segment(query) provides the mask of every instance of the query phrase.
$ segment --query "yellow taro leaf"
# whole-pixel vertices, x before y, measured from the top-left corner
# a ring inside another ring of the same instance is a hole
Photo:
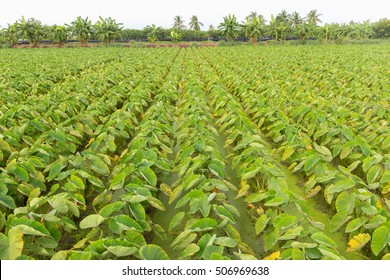
[[[172,194],[172,190],[167,184],[163,183],[160,184],[160,189],[166,196],[170,197]]]
[[[322,190],[322,187],[320,186],[316,186],[316,187],[312,189],[307,193],[305,197],[306,199],[310,198],[314,196],[321,190]]]
[[[241,187],[239,191],[238,192],[237,196],[234,198],[237,199],[248,194],[248,189],[249,191],[250,185],[244,180],[242,181],[241,182]]]
[[[85,147],[86,148],[88,148],[95,140],[95,138],[91,138],[88,143]]]
[[[285,150],[283,154],[282,159],[284,162],[287,159],[294,153],[295,149],[292,147],[288,146]]]
[[[355,236],[348,242],[349,248],[348,246],[347,252],[353,252],[358,250],[362,248],[371,238],[372,237],[368,234],[359,234]]]
[[[385,194],[383,195],[390,193],[390,182],[388,182],[382,189],[382,194]]]
[[[280,257],[280,251],[277,251],[273,253],[263,259],[264,260],[278,260]]]

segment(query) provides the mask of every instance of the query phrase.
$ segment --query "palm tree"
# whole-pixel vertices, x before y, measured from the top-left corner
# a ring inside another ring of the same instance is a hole
[[[221,30],[223,35],[229,42],[233,41],[236,37],[237,38],[240,25],[239,24],[237,21],[237,18],[233,15],[229,14],[229,15],[223,18],[223,22],[218,26],[219,30]]]
[[[295,28],[299,26],[304,23],[304,18],[301,18],[298,12],[294,11],[293,13],[289,15],[289,19],[292,26]]]
[[[84,19],[79,16],[76,20],[71,23],[70,28],[70,29],[79,41],[81,45],[86,46],[88,38],[91,36],[92,32],[92,23],[88,18],[88,17]]]
[[[121,31],[123,27],[121,27],[122,23],[117,23],[116,20],[112,19],[111,17],[104,19],[100,16],[99,19],[95,25],[95,32],[97,36],[98,39],[103,41],[105,43],[113,43],[113,41],[117,38],[122,37],[121,35]]]
[[[318,14],[317,11],[318,10],[312,10],[308,13],[307,17],[308,23],[314,26],[317,26],[318,23],[322,23],[322,22],[319,17],[323,15],[322,14]]]
[[[184,26],[184,21],[181,16],[175,16],[174,19],[173,28],[176,29],[181,30],[186,28],[185,24]]]
[[[37,20],[33,18],[31,18],[27,20],[23,17],[22,18],[17,24],[17,36],[22,39],[26,39],[29,40],[30,44],[31,47],[35,47],[38,45],[40,37],[43,35],[43,27],[40,21]]]
[[[201,27],[202,25],[203,27],[203,23],[198,20],[197,16],[193,15],[191,18],[189,25],[189,28],[193,30],[200,31]]]
[[[66,42],[67,41],[69,32],[65,26],[60,26],[54,25],[49,27],[48,34],[49,38],[51,39],[53,43],[58,44],[58,46],[63,46]]]
[[[276,21],[278,21],[280,23],[288,23],[289,16],[286,10],[283,9],[276,17]]]

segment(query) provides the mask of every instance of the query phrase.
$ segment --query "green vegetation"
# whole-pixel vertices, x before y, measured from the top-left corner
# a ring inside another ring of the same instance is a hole
[[[180,41],[203,41],[210,40],[215,41],[227,40],[229,46],[234,41],[244,42],[248,41],[255,44],[261,40],[284,43],[288,40],[296,41],[300,44],[305,44],[311,41],[318,44],[331,43],[342,44],[356,40],[363,43],[370,39],[390,39],[390,19],[383,19],[372,23],[368,20],[363,22],[335,23],[321,25],[321,15],[315,10],[310,11],[304,18],[297,12],[288,13],[285,9],[278,14],[273,16],[267,21],[264,16],[253,11],[240,23],[233,13],[223,18],[217,30],[211,25],[207,31],[201,30],[203,24],[195,14],[189,20],[188,29],[182,16],[178,15],[173,18],[173,23],[171,28],[158,27],[154,24],[147,26],[141,30],[123,28],[122,24],[109,17],[104,19],[100,16],[97,22],[93,24],[88,18],[79,17],[69,24],[62,26],[50,26],[44,25],[38,20],[31,18],[27,20],[23,17],[18,21],[2,29],[0,33],[0,42],[3,46],[16,47],[20,43],[30,43],[30,47],[38,47],[39,43],[43,41],[64,46],[67,41],[77,40],[81,46],[87,46],[88,40],[99,41],[111,46],[116,41],[126,42],[138,41],[155,43],[160,40],[165,41],[172,41],[176,44]],[[172,32],[179,35],[172,37]]]
[[[0,259],[313,259],[390,259],[390,193],[389,44],[378,45],[322,46],[244,46],[225,48],[120,49],[116,48],[0,50]]]

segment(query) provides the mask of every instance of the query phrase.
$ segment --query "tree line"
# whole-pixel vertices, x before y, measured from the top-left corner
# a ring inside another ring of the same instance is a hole
[[[32,47],[37,47],[40,42],[45,41],[62,46],[72,40],[76,40],[83,46],[87,45],[88,41],[95,40],[108,44],[117,41],[148,41],[152,43],[159,41],[168,41],[177,42],[181,41],[226,40],[231,42],[237,40],[255,43],[261,40],[274,40],[278,41],[293,40],[305,41],[311,39],[330,41],[342,41],[346,39],[357,39],[380,38],[385,39],[390,38],[390,19],[382,19],[376,22],[365,21],[361,22],[335,23],[320,25],[322,15],[315,10],[310,11],[304,18],[297,12],[288,13],[285,9],[278,14],[271,16],[269,21],[256,12],[252,12],[241,22],[232,14],[227,15],[217,27],[210,25],[207,31],[201,30],[204,25],[199,20],[197,16],[192,16],[187,27],[182,16],[174,16],[172,28],[163,28],[154,24],[149,25],[142,29],[124,29],[123,25],[110,17],[106,18],[101,17],[94,23],[88,18],[78,17],[69,24],[61,25],[45,25],[40,21],[33,18],[25,19],[24,17],[2,29],[0,35],[0,39],[13,47],[22,42],[27,42]]]

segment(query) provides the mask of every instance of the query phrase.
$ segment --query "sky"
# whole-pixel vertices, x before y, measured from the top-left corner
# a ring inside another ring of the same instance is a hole
[[[192,1],[176,0],[140,0],[136,1],[128,0],[64,0],[60,1],[52,0],[11,0],[2,2],[0,8],[0,27],[6,27],[8,23],[12,23],[24,16],[26,18],[33,17],[48,25],[56,24],[60,25],[72,22],[77,16],[88,17],[95,23],[99,17],[111,17],[124,24],[125,28],[132,28],[141,29],[148,25],[154,24],[167,28],[172,27],[174,15],[181,15],[187,25],[192,15],[196,15],[204,25],[203,29],[207,30],[210,25],[217,27],[226,15],[233,14],[242,22],[250,12],[255,11],[269,20],[272,14],[277,15],[281,10],[286,9],[288,13],[295,11],[299,12],[301,16],[305,16],[311,10],[316,9],[318,13],[323,14],[320,18],[324,24],[333,22],[346,23],[350,21],[360,22],[367,20],[373,22],[385,17],[390,18],[390,0],[384,0],[276,0],[196,0]]]

